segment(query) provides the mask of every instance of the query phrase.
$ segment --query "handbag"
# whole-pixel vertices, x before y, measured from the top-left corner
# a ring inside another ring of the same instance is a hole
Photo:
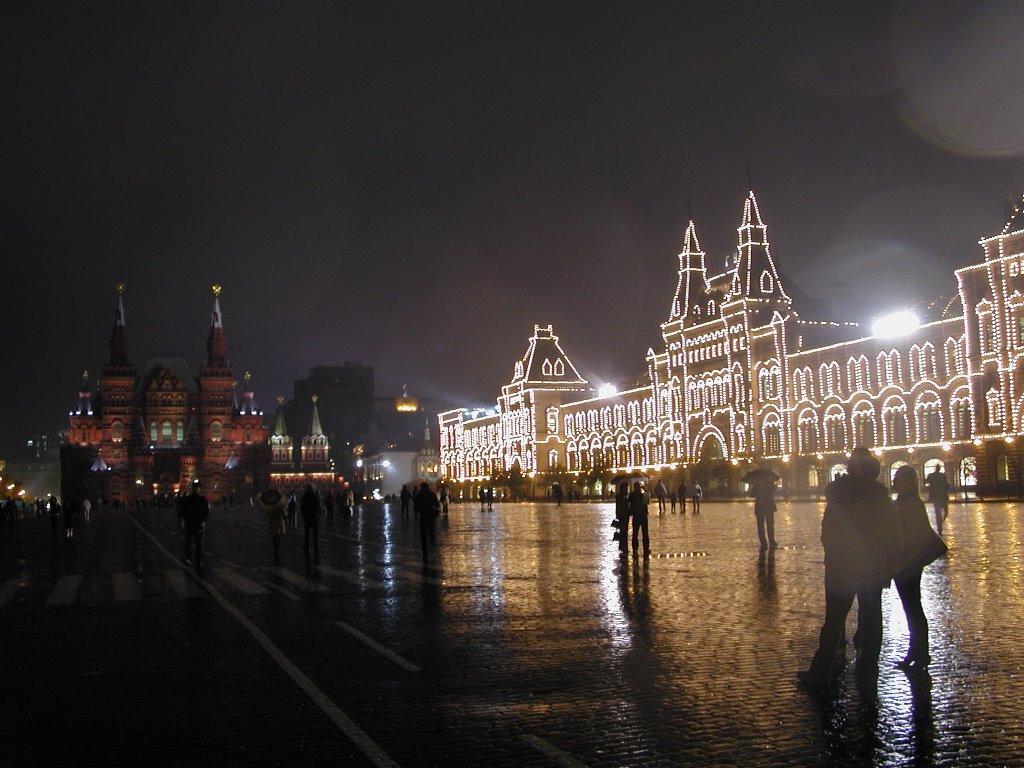
[[[917,537],[911,550],[907,552],[902,573],[920,570],[943,555],[949,550],[943,539],[928,525]]]

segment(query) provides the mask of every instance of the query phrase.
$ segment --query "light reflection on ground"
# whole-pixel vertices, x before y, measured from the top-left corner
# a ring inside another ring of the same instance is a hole
[[[595,730],[635,740],[646,764],[683,764],[693,743],[714,744],[716,764],[757,765],[773,762],[807,764],[808,754],[829,765],[961,765],[967,755],[1024,743],[1019,696],[1024,695],[1023,652],[1016,628],[1020,615],[1020,505],[954,505],[947,522],[948,558],[927,567],[922,585],[934,660],[930,675],[909,676],[892,666],[907,650],[907,626],[895,589],[885,591],[885,637],[878,686],[858,686],[851,669],[844,684],[827,697],[810,696],[795,685],[795,672],[806,666],[815,646],[823,609],[820,503],[783,503],[777,517],[778,552],[759,554],[750,504],[706,504],[699,515],[651,515],[652,559],[621,564],[610,526],[612,505],[497,504],[491,513],[471,505],[454,506],[451,518],[439,527],[440,557],[435,567],[446,616],[461,623],[468,639],[486,634],[480,665],[494,652],[490,681],[495,690],[531,689],[527,700],[507,691],[502,703],[519,717],[565,718],[567,738]],[[686,733],[685,743],[665,743],[673,728]],[[387,515],[382,527],[415,525]],[[509,659],[516,667],[515,678],[503,679]]]

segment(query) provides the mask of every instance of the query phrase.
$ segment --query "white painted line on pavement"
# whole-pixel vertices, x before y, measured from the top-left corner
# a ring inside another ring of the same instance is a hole
[[[265,582],[266,587],[270,588],[284,595],[294,601],[301,602],[301,598],[289,591],[271,582]]]
[[[239,573],[235,571],[225,568],[216,568],[212,570],[217,576],[244,593],[250,595],[268,594],[268,591],[260,585]]]
[[[274,644],[256,625],[237,609],[210,584],[197,575],[189,574],[206,589],[210,596],[241,624],[267,653],[345,735],[354,742],[373,764],[382,768],[399,768],[398,763],[391,758],[317,686],[292,662]],[[148,531],[129,513],[128,518],[152,541],[155,546],[184,570],[184,566]]]
[[[374,650],[383,655],[408,671],[415,672],[419,672],[420,668],[412,664],[352,626],[342,621],[337,621],[335,624],[345,630]]]
[[[128,601],[141,600],[142,596],[141,591],[134,573],[112,573],[114,596],[115,601]]]
[[[4,608],[17,592],[21,585],[20,579],[8,579],[0,589],[0,608]]]
[[[586,768],[586,764],[580,761],[568,753],[556,747],[549,742],[537,736],[530,734],[524,734],[520,736],[524,742],[546,755],[560,765],[566,768]]]
[[[329,592],[330,589],[315,581],[282,567],[277,566],[273,567],[265,567],[266,570],[286,581],[309,591],[318,592]]]
[[[58,581],[47,600],[46,604],[53,606],[68,605],[72,604],[75,600],[83,579],[83,575],[66,575]]]

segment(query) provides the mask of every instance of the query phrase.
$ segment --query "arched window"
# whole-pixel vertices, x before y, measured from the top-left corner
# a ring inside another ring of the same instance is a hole
[[[178,421],[176,425],[176,441],[180,443],[184,438],[184,424],[182,421]]]
[[[760,289],[762,293],[771,293],[774,289],[774,280],[771,274],[766,270],[762,272],[760,279]]]
[[[222,423],[219,421],[213,421],[210,426],[210,439],[213,441],[222,441]]]
[[[986,395],[987,422],[989,427],[993,429],[999,429],[1002,424],[1002,411],[1000,399],[998,391],[994,389],[990,389]]]
[[[553,468],[559,466],[559,451],[555,450],[550,450],[548,456],[548,464],[549,468]]]
[[[115,421],[112,425],[111,429],[113,442],[123,442],[123,426],[121,422]]]
[[[558,430],[558,409],[553,406],[548,408],[546,412],[547,422],[547,431],[552,434],[557,434]]]
[[[553,371],[555,376],[563,376],[565,372],[565,368],[562,359],[557,359],[554,365]]]
[[[545,359],[542,365],[542,374],[545,376],[552,376],[552,367],[551,363],[549,359]]]

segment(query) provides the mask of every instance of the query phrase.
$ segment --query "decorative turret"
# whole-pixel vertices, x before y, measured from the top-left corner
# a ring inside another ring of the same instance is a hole
[[[784,290],[771,254],[764,224],[761,218],[754,194],[751,190],[745,201],[742,223],[738,230],[738,257],[736,270],[731,289],[732,298],[747,298],[778,301],[789,305],[791,300]]]
[[[239,411],[240,415],[260,415],[254,398],[254,393],[251,387],[252,374],[247,370],[244,375],[244,388],[239,406]]]
[[[78,396],[78,401],[75,409],[73,413],[78,416],[93,416],[92,395],[89,384],[89,376],[88,371],[83,371],[82,376],[82,384]]]
[[[271,465],[279,470],[292,467],[293,459],[293,442],[287,431],[285,420],[284,402],[285,398],[279,395],[276,399],[278,405],[275,426],[269,439],[271,450]]]
[[[669,321],[695,317],[695,310],[707,302],[709,289],[706,273],[705,253],[701,249],[695,230],[694,224],[691,219],[685,233],[683,251],[678,255],[679,261],[678,282],[670,310]]]
[[[214,297],[214,303],[211,315],[211,324],[207,342],[207,355],[206,368],[229,368],[226,356],[226,342],[223,329],[221,309],[219,303],[219,297],[223,288],[218,284],[213,284],[212,289]]]
[[[312,413],[308,434],[303,438],[301,448],[301,467],[303,471],[323,471],[329,468],[329,445],[328,440],[322,429],[317,407],[318,395],[311,395]]]

